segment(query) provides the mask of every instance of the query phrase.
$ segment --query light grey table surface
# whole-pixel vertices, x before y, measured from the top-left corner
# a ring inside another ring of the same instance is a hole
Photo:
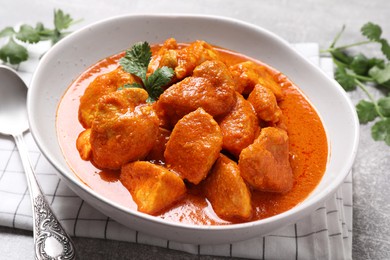
[[[127,13],[190,13],[220,15],[243,20],[268,29],[290,42],[318,42],[321,48],[326,48],[344,23],[348,27],[343,36],[344,43],[362,40],[359,30],[364,23],[371,21],[381,25],[386,38],[390,39],[390,1],[386,0],[349,0],[345,1],[329,0],[302,0],[298,1],[276,0],[259,1],[243,0],[186,0],[151,0],[147,1],[135,0],[112,0],[108,1],[98,0],[69,0],[65,1],[55,0],[32,0],[28,1],[18,0],[0,0],[0,29],[23,22],[35,23],[41,21],[48,25],[52,23],[53,8],[60,8],[74,17],[84,19],[74,29],[104,18]],[[390,148],[383,143],[373,141],[370,135],[371,124],[360,126],[360,145],[356,161],[353,168],[353,259],[390,259]],[[80,238],[74,239],[80,259],[219,259],[219,257],[204,256],[200,257],[162,248],[114,241]],[[33,259],[32,232],[0,227],[0,259]],[[354,103],[365,96],[360,93],[349,94]],[[368,54],[379,54],[375,48],[367,48]],[[374,92],[378,96],[382,93]]]

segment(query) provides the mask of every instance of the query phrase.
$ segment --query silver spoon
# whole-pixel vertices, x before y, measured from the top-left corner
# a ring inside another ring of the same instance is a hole
[[[35,254],[35,259],[75,259],[76,255],[73,243],[55,216],[46,200],[36,179],[35,174],[28,157],[28,151],[22,134],[27,131],[29,127],[28,122],[26,104],[27,88],[25,84],[15,71],[5,66],[0,65],[0,134],[11,135],[14,137],[26,175],[32,204],[34,228],[33,226]]]

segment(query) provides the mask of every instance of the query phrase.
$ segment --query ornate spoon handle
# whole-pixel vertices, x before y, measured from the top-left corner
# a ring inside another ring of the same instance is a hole
[[[35,255],[35,260],[48,259],[76,259],[75,249],[72,241],[63,228],[55,216],[43,195],[28,157],[28,152],[22,134],[19,134],[14,136],[20,155],[27,179],[32,204],[33,216],[33,221],[34,225],[33,230],[34,237]]]

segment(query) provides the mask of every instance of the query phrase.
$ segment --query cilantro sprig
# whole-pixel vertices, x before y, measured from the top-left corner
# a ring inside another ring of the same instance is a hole
[[[174,75],[173,69],[168,67],[164,66],[155,70],[151,75],[147,75],[148,66],[150,62],[152,55],[150,45],[146,42],[139,42],[135,44],[129,49],[127,50],[125,56],[120,59],[119,64],[122,66],[123,70],[141,79],[142,84],[136,83],[126,84],[122,87],[127,88],[144,88],[148,92],[149,96],[147,102],[155,102],[158,98],[164,91],[163,87],[169,83]]]
[[[390,87],[390,46],[387,40],[382,37],[382,30],[380,26],[374,23],[368,22],[360,30],[362,35],[366,40],[346,45],[335,47],[345,29],[344,25],[339,33],[338,33],[328,49],[322,51],[322,53],[330,53],[336,67],[335,74],[335,78],[346,91],[354,91],[359,89],[366,94],[368,100],[360,100],[356,106],[356,110],[361,124],[365,124],[374,121],[374,123],[371,129],[371,134],[374,140],[379,141],[383,141],[390,146],[390,95],[375,99],[367,86],[372,86],[389,93]],[[368,44],[378,44],[384,57],[368,57],[362,53],[351,52],[351,48]]]
[[[63,11],[59,9],[54,11],[54,29],[47,28],[41,23],[37,23],[35,27],[27,24],[23,24],[16,30],[12,27],[7,27],[0,31],[0,38],[8,38],[5,43],[0,49],[0,58],[4,63],[8,63],[12,65],[17,65],[24,61],[28,60],[29,56],[27,48],[18,42],[22,42],[28,44],[34,44],[43,41],[50,41],[53,45],[71,32],[66,31],[69,27],[78,21],[73,20],[70,15],[63,12]]]

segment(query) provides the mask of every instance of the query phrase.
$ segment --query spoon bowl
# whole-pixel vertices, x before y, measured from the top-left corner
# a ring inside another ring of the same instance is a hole
[[[25,172],[29,189],[32,204],[33,218],[33,226],[35,254],[35,259],[75,259],[75,252],[73,243],[58,221],[42,193],[41,189],[36,179],[35,174],[28,157],[28,151],[24,140],[23,133],[27,131],[29,127],[28,121],[26,100],[27,98],[27,87],[23,81],[16,72],[8,67],[0,65],[0,133],[6,135],[12,135],[17,145]]]

